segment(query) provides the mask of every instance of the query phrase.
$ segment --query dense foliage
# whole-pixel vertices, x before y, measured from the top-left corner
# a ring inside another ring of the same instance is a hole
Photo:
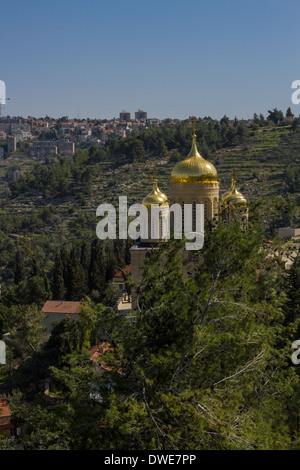
[[[40,322],[32,310],[21,313],[30,323],[31,340],[36,347],[27,354],[35,384],[43,384],[43,379],[50,378],[52,394],[45,394],[41,387],[34,392],[21,379],[28,367],[24,358],[12,378],[12,392],[9,396],[15,419],[26,432],[14,445],[21,449],[292,449],[299,448],[299,393],[298,368],[291,363],[291,345],[299,327],[299,257],[288,275],[278,259],[272,257],[261,233],[254,228],[243,233],[236,225],[225,227],[220,223],[216,230],[208,231],[204,247],[191,262],[183,253],[183,242],[168,242],[152,253],[145,264],[143,281],[136,288],[137,308],[127,317],[104,306],[87,301],[79,320],[57,325],[46,344],[36,327]],[[110,349],[100,357],[98,365],[89,359],[91,346],[104,341],[110,343]],[[16,341],[22,327],[13,322],[11,342]],[[20,354],[26,355],[25,349],[19,344]],[[4,319],[5,323],[11,321],[10,313]],[[14,362],[16,353],[12,352]]]

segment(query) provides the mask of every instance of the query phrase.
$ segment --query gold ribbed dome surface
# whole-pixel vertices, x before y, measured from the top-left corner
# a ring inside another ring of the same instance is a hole
[[[155,179],[154,178],[152,191],[143,199],[142,204],[146,206],[150,206],[153,204],[160,204],[158,205],[164,204],[168,204],[168,200],[166,195],[163,192],[162,193],[158,187],[157,183],[157,179]]]
[[[196,143],[196,136],[194,133],[192,147],[190,152],[188,156],[181,162],[177,163],[171,173],[171,183],[213,183],[218,181],[217,172],[214,166],[209,162],[202,157],[198,151]]]
[[[235,206],[243,207],[247,207],[247,199],[237,190],[236,185],[236,181],[233,175],[232,180],[232,184],[231,191],[223,196],[222,202],[225,203],[229,202],[231,204]]]

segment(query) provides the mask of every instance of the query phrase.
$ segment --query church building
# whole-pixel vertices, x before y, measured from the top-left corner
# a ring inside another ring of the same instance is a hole
[[[182,209],[182,221],[184,221],[184,204],[192,204],[192,225],[193,231],[195,231],[196,221],[196,204],[203,204],[204,208],[204,217],[205,221],[215,221],[233,216],[236,220],[240,220],[243,227],[248,219],[248,205],[247,201],[237,189],[235,176],[233,171],[231,190],[225,194],[220,201],[220,189],[216,167],[201,156],[197,148],[195,129],[194,130],[192,141],[192,146],[190,152],[186,158],[176,164],[171,173],[170,182],[170,204],[179,204]],[[151,207],[153,204],[158,205],[161,210],[159,217],[159,235],[157,239],[138,240],[131,249],[132,280],[135,283],[141,280],[142,276],[142,267],[144,263],[145,257],[148,251],[154,249],[158,246],[158,241],[163,241],[166,231],[166,220],[165,216],[169,208],[169,201],[167,197],[158,187],[158,180],[154,179],[152,190],[149,195],[145,197],[142,203],[148,209],[148,215],[149,231],[151,228]]]

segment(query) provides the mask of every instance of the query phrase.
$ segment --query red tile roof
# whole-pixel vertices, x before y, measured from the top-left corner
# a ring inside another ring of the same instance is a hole
[[[113,351],[113,348],[109,342],[102,342],[90,349],[90,360],[91,360],[96,363],[100,364],[103,369],[112,370],[106,366],[104,362],[99,360],[106,352]]]
[[[126,274],[124,275],[131,274],[131,264],[127,265],[125,268],[124,267],[122,271],[117,272],[114,276],[114,278],[120,278],[124,277],[124,276],[123,272],[124,273]]]
[[[7,401],[3,400],[0,400],[0,418],[3,417],[7,417],[11,416],[10,410],[8,405]]]
[[[45,313],[55,313],[70,314],[74,314],[79,313],[81,303],[79,302],[67,301],[46,301],[46,302],[43,307],[42,311]]]

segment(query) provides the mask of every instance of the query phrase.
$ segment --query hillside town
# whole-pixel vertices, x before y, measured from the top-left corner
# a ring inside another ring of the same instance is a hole
[[[108,119],[82,119],[76,118],[70,119],[66,116],[59,118],[52,118],[48,116],[41,118],[36,118],[29,116],[27,118],[4,116],[0,118],[0,161],[14,155],[19,156],[23,153],[33,158],[50,157],[59,155],[66,156],[75,154],[75,148],[84,148],[93,145],[103,149],[109,139],[125,138],[131,134],[152,126],[160,128],[167,123],[175,126],[181,120],[168,118],[163,120],[155,118],[148,118],[147,112],[138,110],[132,119],[131,112],[121,111],[118,118]],[[239,123],[249,127],[255,121],[255,117],[250,119],[239,120]],[[293,116],[286,116],[280,122],[287,124],[293,121]],[[21,176],[17,172],[9,178],[15,179]],[[234,125],[235,120],[231,120],[229,124]]]
[[[56,119],[47,116],[44,118],[35,118],[28,116],[28,118],[16,117],[10,117],[8,116],[0,118],[0,142],[3,144],[0,147],[0,158],[3,159],[19,151],[21,147],[20,143],[28,143],[29,146],[28,151],[30,156],[35,157],[50,157],[56,155],[72,155],[75,151],[75,146],[88,145],[96,145],[103,149],[108,139],[123,137],[124,138],[134,132],[150,126],[161,126],[161,121],[155,118],[149,119],[146,112],[139,110],[135,113],[135,118],[131,120],[131,114],[124,111],[120,112],[119,118],[114,118],[110,120],[90,119],[71,119],[64,117]]]

